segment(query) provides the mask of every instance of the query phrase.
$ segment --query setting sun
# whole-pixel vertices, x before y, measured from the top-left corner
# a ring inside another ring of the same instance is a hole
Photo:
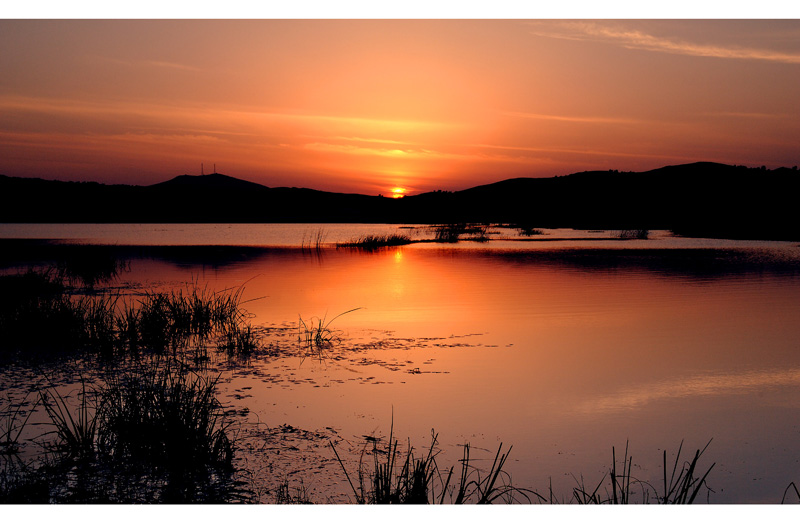
[[[406,188],[398,187],[396,187],[391,189],[391,194],[393,198],[399,198],[404,197],[404,196],[406,192]]]

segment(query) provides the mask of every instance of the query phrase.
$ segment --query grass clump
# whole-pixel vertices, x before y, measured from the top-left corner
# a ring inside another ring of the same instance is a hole
[[[162,502],[194,502],[212,500],[220,492],[216,485],[227,481],[233,472],[234,445],[229,435],[231,423],[225,419],[222,407],[215,394],[218,378],[207,378],[191,371],[183,364],[171,361],[162,366],[156,362],[137,371],[124,374],[111,380],[103,392],[97,441],[99,451],[115,465],[127,466],[134,472],[151,480],[151,485],[161,490],[159,497]]]
[[[413,447],[409,444],[404,455],[399,450],[399,441],[393,439],[393,425],[386,448],[382,449],[377,438],[369,437],[367,442],[372,444],[372,467],[368,469],[364,460],[364,451],[359,462],[357,471],[358,488],[353,482],[332,441],[330,444],[351,488],[356,504],[488,504],[501,500],[506,503],[520,502],[522,498],[530,504],[530,495],[539,495],[534,492],[514,487],[510,482],[510,477],[503,469],[511,448],[502,454],[502,443],[487,473],[479,469],[470,460],[470,445],[465,443],[461,464],[461,472],[458,481],[451,483],[455,468],[451,467],[445,475],[439,470],[436,460],[438,453],[438,435],[434,433],[429,448],[420,456],[415,455]]]
[[[304,251],[308,250],[321,251],[324,245],[327,234],[324,229],[319,229],[312,233],[304,233],[301,243],[301,250]]]
[[[464,239],[482,242],[489,241],[489,224],[452,223],[433,226],[431,231],[434,235],[434,241],[438,242],[455,243],[462,239],[462,236],[470,236]]]
[[[324,358],[325,352],[335,346],[342,339],[338,336],[338,332],[331,327],[332,322],[344,315],[362,309],[359,307],[341,313],[328,321],[325,315],[323,318],[313,317],[306,321],[299,315],[298,330],[298,343],[306,355],[314,356],[321,359]]]
[[[516,226],[517,231],[520,236],[529,237],[535,236],[544,235],[544,231],[540,229],[534,227],[530,225],[525,225],[521,224]]]
[[[367,235],[356,238],[348,242],[338,243],[336,246],[340,248],[358,248],[366,250],[375,250],[384,247],[400,246],[409,244],[413,242],[409,236],[402,234],[392,234],[388,235]]]
[[[38,403],[38,401],[29,409],[24,409],[28,399],[27,395],[22,402],[13,403],[9,397],[8,402],[0,411],[0,455],[7,456],[15,455],[20,452],[21,445],[20,438],[24,430]]]
[[[86,388],[86,382],[82,378],[79,399],[79,404],[74,414],[64,397],[54,388],[48,389],[40,393],[40,400],[55,429],[52,433],[57,437],[57,447],[71,458],[86,459],[94,456],[97,430],[97,409],[90,401],[90,396]],[[96,398],[96,391],[91,394]]]
[[[179,361],[155,359],[142,362],[126,372],[113,372],[103,381],[90,386],[83,379],[76,395],[64,395],[54,388],[45,389],[40,396],[52,430],[39,437],[43,439],[44,455],[0,470],[0,502],[77,503],[181,503],[248,501],[249,494],[237,478],[233,463],[235,447],[231,422],[225,416],[223,408],[216,396],[217,378],[201,376]]]
[[[215,292],[194,282],[184,289],[168,291],[147,291],[138,299],[119,295],[84,293],[71,288],[53,271],[38,272],[30,271],[24,274],[0,277],[0,329],[5,337],[0,343],[0,355],[35,350],[62,354],[66,352],[87,351],[105,356],[126,353],[180,351],[216,343],[231,356],[251,353],[260,347],[259,335],[246,323],[250,315],[242,306],[243,287]]]
[[[667,451],[663,451],[663,485],[661,491],[650,483],[632,477],[631,470],[633,465],[632,456],[628,456],[628,447],[626,443],[621,472],[617,471],[617,461],[614,447],[612,450],[612,465],[608,474],[609,486],[603,486],[606,476],[591,490],[587,489],[582,478],[573,490],[573,502],[580,504],[633,504],[636,498],[642,504],[653,502],[660,504],[693,504],[704,487],[710,492],[706,483],[707,478],[715,464],[713,463],[704,473],[698,470],[698,461],[710,444],[710,440],[702,450],[698,449],[690,459],[681,461],[682,441],[679,447],[671,470],[668,474]]]
[[[629,229],[625,230],[620,230],[616,232],[616,237],[620,239],[626,240],[631,239],[642,239],[640,240],[648,239],[650,231],[647,229]]]

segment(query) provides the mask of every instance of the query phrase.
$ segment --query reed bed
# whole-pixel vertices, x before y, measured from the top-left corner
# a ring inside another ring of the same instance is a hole
[[[39,437],[46,452],[44,456],[27,464],[19,463],[0,472],[0,502],[62,502],[175,503],[247,501],[250,495],[237,478],[233,463],[235,451],[232,421],[228,420],[215,393],[219,377],[207,377],[194,372],[181,361],[156,357],[123,372],[115,370],[100,383],[90,385],[82,378],[80,390],[65,395],[52,386],[39,394],[52,429]]]
[[[430,229],[434,236],[434,242],[457,243],[463,236],[467,236],[465,239],[473,241],[485,242],[490,240],[489,235],[490,224],[466,223],[452,223],[448,224],[435,225]]]
[[[535,236],[544,235],[544,231],[541,229],[535,228],[529,225],[517,225],[516,228],[520,236],[529,237]]]
[[[627,443],[622,461],[621,472],[616,470],[618,465],[615,448],[612,448],[612,464],[608,474],[603,476],[598,484],[592,489],[587,487],[582,477],[576,480],[577,484],[572,493],[572,502],[579,504],[646,504],[650,503],[665,504],[693,504],[704,487],[707,491],[706,501],[711,493],[706,482],[715,462],[703,473],[698,467],[699,460],[710,444],[710,440],[704,448],[696,450],[694,455],[685,460],[681,458],[683,442],[680,444],[670,472],[666,449],[663,453],[663,485],[660,489],[648,482],[637,479],[631,475],[633,459],[628,453]],[[551,490],[551,502],[555,502],[552,496]],[[606,476],[608,476],[608,482],[606,486]]]
[[[38,399],[31,408],[26,408],[28,397],[27,395],[21,402],[15,403],[9,398],[7,404],[0,408],[0,455],[7,456],[15,455],[19,453],[22,444],[20,439],[30,418],[33,414],[38,404]]]
[[[650,231],[647,229],[624,229],[616,232],[616,237],[620,239],[639,239],[641,240],[648,239]]]
[[[372,444],[372,461],[370,470],[364,459],[365,448],[357,467],[357,486],[353,481],[332,441],[331,447],[351,489],[355,503],[362,504],[489,504],[499,500],[506,503],[531,502],[531,496],[539,496],[534,491],[513,487],[509,475],[503,469],[511,448],[502,454],[502,443],[488,471],[480,470],[470,459],[470,445],[465,443],[461,461],[461,471],[458,481],[451,483],[455,468],[451,467],[445,474],[440,471],[436,461],[438,453],[438,435],[433,433],[430,446],[421,456],[416,456],[410,442],[403,455],[399,450],[399,441],[393,438],[393,424],[385,450],[380,448],[378,439],[372,438],[367,441]]]
[[[29,272],[24,274],[0,277],[0,329],[5,337],[0,343],[0,356],[23,353],[33,350],[42,350],[61,355],[76,351],[87,351],[105,356],[127,353],[177,351],[212,345],[232,356],[248,355],[262,347],[258,333],[247,321],[251,316],[242,306],[243,287],[215,292],[191,282],[185,289],[166,291],[147,291],[138,299],[117,294],[83,294],[67,286],[55,272]]]
[[[391,234],[387,235],[367,235],[356,238],[346,242],[337,243],[337,248],[357,248],[367,250],[376,250],[380,248],[406,245],[414,242],[409,236],[402,234]]]

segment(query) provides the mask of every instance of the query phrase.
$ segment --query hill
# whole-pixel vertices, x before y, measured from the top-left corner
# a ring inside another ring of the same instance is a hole
[[[795,214],[800,187],[800,171],[784,168],[770,170],[712,163],[694,163],[641,172],[594,171],[549,178],[515,178],[455,192],[438,191],[397,199],[363,195],[334,193],[302,188],[274,188],[216,173],[202,176],[183,175],[151,186],[111,185],[18,178],[0,176],[0,222],[370,222],[405,223],[500,222],[546,227],[559,227],[616,229],[629,228],[669,229],[685,235],[758,239],[800,239],[800,223]]]

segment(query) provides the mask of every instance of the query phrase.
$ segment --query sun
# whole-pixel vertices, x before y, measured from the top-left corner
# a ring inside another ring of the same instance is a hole
[[[401,198],[405,196],[406,188],[399,187],[395,187],[391,189],[391,196],[394,198]]]

